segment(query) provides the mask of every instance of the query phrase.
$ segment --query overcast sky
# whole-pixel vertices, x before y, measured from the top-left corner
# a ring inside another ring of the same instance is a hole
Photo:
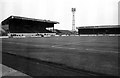
[[[76,8],[75,17],[75,22],[76,27],[82,26],[86,26],[103,25],[117,25],[118,23],[118,1],[120,1],[120,0],[0,0],[0,22],[5,19],[11,15],[13,15],[25,17],[40,19],[44,19],[48,20],[57,21],[61,23],[57,25],[55,25],[55,28],[60,29],[71,30],[72,28],[72,15],[71,8]]]

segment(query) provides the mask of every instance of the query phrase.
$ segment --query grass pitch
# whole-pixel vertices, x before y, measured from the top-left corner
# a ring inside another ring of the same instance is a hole
[[[68,36],[66,37],[59,37],[41,38],[16,38],[2,39],[2,52],[7,52],[12,54],[21,55],[27,57],[38,59],[46,61],[54,62],[66,65],[74,68],[87,70],[90,71],[102,73],[116,75],[118,75],[119,66],[118,65],[118,61],[120,58],[118,55],[119,53],[119,37],[113,36],[115,37],[103,36],[97,36],[93,37],[87,36],[82,37],[80,36]]]

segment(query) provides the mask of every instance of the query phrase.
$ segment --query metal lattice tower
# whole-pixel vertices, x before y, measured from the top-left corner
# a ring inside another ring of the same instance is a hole
[[[76,8],[72,8],[73,17],[72,22],[72,31],[75,31],[75,14]]]

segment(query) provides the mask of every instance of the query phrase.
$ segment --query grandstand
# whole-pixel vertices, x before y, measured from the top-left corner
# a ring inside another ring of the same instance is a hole
[[[2,29],[4,29],[8,34],[8,36],[24,36],[28,37],[35,36],[40,36],[43,35],[41,36],[48,35],[55,35],[56,33],[54,31],[54,24],[58,24],[59,22],[47,20],[38,19],[30,18],[23,17],[17,16],[11,16],[9,17],[3,21],[2,21],[1,25],[2,23]],[[51,31],[47,29],[51,29],[52,27],[52,31]]]
[[[79,35],[84,34],[86,35],[87,33],[87,35],[92,34],[99,35],[100,34],[105,35],[109,34],[113,34],[117,35],[120,34],[120,26],[118,25],[107,25],[105,26],[86,26],[82,27],[84,26],[80,27],[77,27],[78,31],[78,33]]]

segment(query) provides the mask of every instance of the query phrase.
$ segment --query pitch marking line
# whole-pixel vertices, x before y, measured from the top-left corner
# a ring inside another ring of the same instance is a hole
[[[94,49],[87,49],[85,50],[92,51],[97,51],[107,53],[105,52],[110,53],[119,53],[116,51],[107,51]]]
[[[60,45],[56,46],[52,46],[50,47],[59,48],[70,49],[77,49],[75,48],[71,48],[63,47],[58,47],[62,45]]]

